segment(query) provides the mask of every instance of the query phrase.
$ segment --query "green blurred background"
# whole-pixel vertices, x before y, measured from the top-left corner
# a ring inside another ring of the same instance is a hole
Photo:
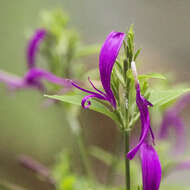
[[[107,34],[113,30],[122,31],[126,31],[130,24],[135,23],[136,42],[137,46],[143,48],[141,58],[142,65],[139,72],[146,72],[151,71],[158,72],[173,73],[176,78],[174,81],[190,81],[189,69],[190,59],[189,53],[190,41],[189,35],[190,31],[189,19],[190,15],[189,9],[190,5],[190,1],[180,0],[167,0],[163,1],[155,0],[98,0],[94,1],[86,0],[20,0],[14,1],[0,0],[1,4],[0,9],[0,68],[7,71],[20,75],[24,74],[26,68],[25,53],[27,34],[31,31],[39,26],[39,15],[42,10],[52,10],[56,8],[62,8],[71,16],[71,26],[77,29],[80,33],[84,42],[88,44],[98,42],[102,42]],[[1,84],[0,97],[0,181],[7,181],[24,187],[29,190],[46,189],[52,189],[44,183],[39,181],[29,171],[29,173],[18,165],[17,158],[20,154],[28,154],[41,161],[51,168],[55,159],[55,155],[62,150],[62,148],[70,144],[69,140],[70,138],[69,132],[64,125],[65,121],[64,114],[60,108],[53,106],[46,108],[43,107],[43,101],[44,97],[37,92],[30,91],[20,92],[13,94],[9,94]],[[84,115],[95,122],[98,117],[98,130],[88,122],[83,122],[84,128],[88,128],[87,137],[92,136],[88,139],[99,139],[95,143],[107,149],[111,149],[112,143],[109,139],[113,136],[115,132],[113,124],[107,119],[97,114],[90,112],[85,112]],[[187,179],[190,177],[190,172],[186,172],[178,178],[180,183],[185,183],[190,184]],[[98,58],[89,63],[90,64],[97,64]],[[175,178],[175,174],[171,177],[171,181]],[[186,125],[190,122],[186,120]],[[90,132],[89,128],[94,131]]]

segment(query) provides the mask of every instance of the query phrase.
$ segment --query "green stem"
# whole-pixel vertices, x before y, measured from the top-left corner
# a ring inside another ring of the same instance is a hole
[[[113,185],[113,183],[114,181],[116,168],[118,164],[118,158],[119,157],[115,156],[119,154],[119,150],[121,150],[119,148],[121,144],[120,143],[120,136],[121,135],[117,134],[115,143],[114,152],[114,156],[110,167],[108,172],[107,181],[107,185],[109,186]]]
[[[79,152],[81,157],[82,163],[86,172],[87,176],[88,174],[89,179],[93,180],[94,178],[93,172],[91,167],[90,160],[88,158],[88,152],[86,147],[85,146],[84,139],[82,134],[81,127],[78,120],[77,115],[73,114],[70,115],[72,115],[72,119],[71,116],[67,115],[67,119],[70,126],[71,130],[73,134],[76,138],[77,143],[78,141]]]
[[[84,141],[81,133],[80,135],[79,133],[78,137],[78,141],[79,149],[82,161],[86,172],[89,178],[89,179],[93,180],[94,179],[94,175],[91,167],[90,160],[88,159],[88,155],[89,156],[85,146],[84,143]]]
[[[129,146],[130,142],[129,141],[129,137],[130,135],[128,129],[129,131],[129,125],[130,121],[129,116],[129,94],[130,82],[129,78],[127,81],[127,77],[126,73],[129,67],[127,60],[124,60],[123,65],[124,71],[123,75],[125,83],[125,90],[124,107],[124,122],[123,124],[124,128],[124,132],[125,150],[125,158],[124,156],[125,162],[125,174],[126,190],[130,190],[130,160],[126,158],[126,156],[129,151]],[[127,107],[126,105],[127,102]]]
[[[124,137],[125,141],[125,178],[126,186],[126,190],[130,190],[130,160],[126,158],[126,155],[129,151],[129,132],[127,131],[125,131],[124,135],[125,133],[125,139]]]

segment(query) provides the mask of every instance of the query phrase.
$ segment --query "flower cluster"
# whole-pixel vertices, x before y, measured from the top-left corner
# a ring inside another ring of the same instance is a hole
[[[45,38],[47,31],[44,29],[37,29],[33,36],[32,37],[29,41],[27,51],[27,60],[28,70],[24,77],[20,77],[10,74],[7,73],[3,71],[0,71],[0,82],[2,82],[6,84],[11,90],[20,89],[34,88],[38,90],[43,92],[46,90],[44,85],[43,84],[42,80],[44,79],[50,82],[61,86],[68,87],[72,87],[71,82],[71,80],[58,77],[47,71],[36,66],[36,58],[39,48],[40,45]]]

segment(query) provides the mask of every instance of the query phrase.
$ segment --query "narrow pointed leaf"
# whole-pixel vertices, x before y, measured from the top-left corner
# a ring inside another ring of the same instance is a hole
[[[155,106],[162,106],[175,100],[182,95],[188,92],[190,92],[190,88],[178,88],[178,89],[162,90],[158,90],[160,89],[154,90],[152,89],[150,93],[150,96],[148,100]]]
[[[138,79],[159,79],[166,80],[166,77],[163,75],[159,73],[147,73],[149,74],[140,75],[139,74]]]
[[[52,99],[59,100],[64,102],[69,103],[76,105],[81,106],[81,100],[82,100],[84,96],[84,92],[83,94],[79,94],[71,93],[68,95],[69,94],[65,95],[46,95],[44,96]],[[118,123],[117,117],[115,116],[113,112],[112,112],[105,106],[101,103],[95,100],[96,99],[91,99],[91,107],[90,105],[89,109],[103,114],[107,116],[113,120],[117,123]]]

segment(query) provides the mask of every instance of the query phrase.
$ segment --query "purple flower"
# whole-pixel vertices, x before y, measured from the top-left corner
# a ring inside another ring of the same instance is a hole
[[[163,174],[164,174],[164,177],[170,176],[168,175],[171,174],[171,173],[185,170],[190,170],[190,161],[188,160],[184,160],[186,161],[175,161],[171,163],[169,163],[168,166],[167,164],[165,168],[166,168]]]
[[[148,137],[149,131],[151,135],[153,140],[154,140],[154,135],[151,128],[150,123],[150,118],[149,113],[148,106],[152,106],[152,104],[145,99],[141,94],[140,91],[140,87],[138,82],[136,85],[136,102],[140,113],[141,127],[141,133],[139,142],[136,147],[133,148],[127,155],[128,159],[133,159],[136,154],[140,148],[143,143],[145,142]]]
[[[43,79],[55,84],[60,85],[66,87],[71,87],[71,80],[67,79],[64,79],[56,76],[51,73],[46,71],[42,69],[37,68],[33,68],[29,70],[23,78],[13,75],[7,73],[2,71],[0,71],[0,81],[6,83],[9,88],[9,89],[13,90],[17,89],[35,88],[41,91],[44,91],[45,89],[44,84],[43,86],[42,81]]]
[[[36,55],[38,51],[38,48],[40,44],[43,40],[45,38],[46,34],[47,33],[45,29],[37,29],[36,31],[30,40],[28,44],[27,53],[27,59],[28,67],[31,68],[35,67],[35,61]]]
[[[31,68],[27,74],[26,74],[24,78],[24,82],[26,85],[27,86],[32,87],[32,86],[36,87],[40,90],[44,90],[44,88],[42,84],[41,85],[41,80],[44,79],[47,81],[48,81],[55,84],[67,87],[71,86],[71,80],[67,79],[64,79],[56,76],[49,72],[39,68]]]
[[[135,78],[136,96],[136,103],[140,113],[141,127],[141,133],[139,142],[136,147],[133,148],[127,155],[128,159],[133,159],[136,154],[140,148],[143,143],[149,138],[149,132],[151,135],[154,143],[154,135],[152,129],[150,125],[150,118],[149,113],[148,106],[153,106],[152,104],[141,95],[139,82],[138,80],[136,68],[135,62],[132,62],[131,64],[131,68],[134,76]]]
[[[159,138],[162,139],[166,139],[169,135],[169,130],[172,126],[174,128],[176,135],[177,141],[176,139],[176,144],[175,146],[177,150],[182,150],[184,149],[185,139],[185,130],[184,123],[181,117],[180,118],[180,113],[184,108],[190,101],[190,93],[188,93],[179,100],[173,107],[168,109],[165,113],[162,121],[159,133]]]
[[[177,139],[176,142],[175,149],[178,150],[183,150],[185,142],[184,143],[185,137],[185,129],[183,121],[177,113],[172,109],[173,108],[169,109],[165,112],[159,133],[159,137],[160,139],[164,139],[168,138],[169,134],[169,128],[171,128],[172,127],[175,131],[176,135],[175,135]]]
[[[0,81],[6,83],[10,89],[14,90],[15,89],[31,88],[35,88],[41,91],[45,90],[44,84],[43,86],[42,81],[44,79],[52,83],[66,87],[72,87],[71,80],[58,77],[47,71],[36,67],[35,62],[35,60],[40,42],[44,39],[46,32],[44,29],[38,29],[32,37],[30,41],[29,42],[27,52],[27,61],[29,70],[28,71],[23,78],[18,77],[7,73],[6,72],[0,71]]]
[[[20,88],[23,88],[23,82],[22,78],[12,74],[6,73],[8,72],[0,71],[0,82],[1,82],[5,83],[8,87],[8,88],[12,90]]]
[[[140,113],[141,127],[141,133],[139,142],[136,147],[131,150],[127,155],[128,160],[129,159],[133,159],[137,152],[140,150],[140,154],[142,170],[143,184],[143,190],[158,190],[160,185],[162,171],[161,170],[161,165],[158,156],[156,152],[149,141],[150,135],[153,140],[154,143],[154,135],[150,125],[150,119],[148,107],[153,105],[149,102],[141,95],[139,81],[138,82],[136,67],[135,62],[132,62],[131,65],[132,71],[135,78],[136,92],[136,102]]]
[[[161,172],[162,174],[159,158],[156,152],[152,146],[147,143],[143,143],[140,149],[140,154],[142,171],[143,185],[143,190],[159,190],[160,183],[161,179]]]
[[[91,104],[90,100],[89,102],[88,100],[91,98],[96,98],[110,102],[111,105],[115,108],[116,108],[116,101],[113,92],[111,88],[111,75],[114,64],[118,55],[124,39],[125,38],[125,34],[124,33],[116,32],[111,32],[107,37],[101,49],[99,59],[99,69],[102,86],[105,92],[103,92],[97,89],[90,80],[90,78],[89,77],[89,81],[91,85],[96,92],[84,89],[79,86],[75,83],[72,83],[75,87],[89,94],[83,98],[81,104],[83,108],[88,108]],[[87,102],[87,105],[85,105],[86,103]]]

